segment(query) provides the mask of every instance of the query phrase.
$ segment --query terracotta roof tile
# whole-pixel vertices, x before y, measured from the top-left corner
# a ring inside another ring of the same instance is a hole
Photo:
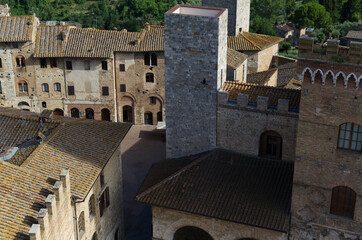
[[[362,31],[354,31],[352,30],[348,32],[346,36],[346,38],[357,39],[358,39],[362,40]]]
[[[268,82],[272,76],[277,70],[276,67],[275,69],[271,69],[266,71],[258,72],[250,74],[247,75],[247,82],[253,84],[255,84],[261,86],[265,86]]]
[[[59,57],[64,55],[64,51],[66,40],[65,35],[69,30],[69,26],[48,26],[42,25],[37,27],[37,34],[36,38],[35,47],[34,57]]]
[[[153,165],[135,200],[155,206],[177,210],[224,220],[284,232],[288,230],[293,179],[293,162],[278,161],[252,157],[221,149],[217,149],[210,152],[206,152],[193,156],[184,158],[167,160]],[[159,175],[165,177],[159,180]],[[192,160],[187,164],[188,159]],[[174,166],[179,166],[176,170]]]
[[[7,16],[5,17],[0,17],[0,42],[22,42],[31,41],[32,39],[33,27],[35,23],[36,25],[35,18],[32,16]]]
[[[275,26],[276,29],[286,32],[292,31],[294,30],[293,23],[289,22],[290,23],[285,23]]]
[[[83,199],[91,188],[93,184],[113,153],[119,146],[121,141],[130,128],[131,124],[105,122],[101,121],[92,121],[88,122],[82,122],[66,123],[57,127],[57,128],[28,158],[21,166],[24,168],[52,178],[56,178],[61,170],[66,168],[70,168],[71,190],[72,194],[78,198]]]
[[[239,67],[247,58],[248,56],[245,54],[239,52],[229,48],[227,50],[227,64],[233,68],[235,69]]]
[[[278,37],[271,36],[253,33],[247,32],[244,31],[236,36],[228,36],[228,47],[235,50],[240,51],[256,51],[264,49],[272,45],[279,43],[279,42],[283,41],[283,39]]]
[[[239,93],[248,94],[249,98],[248,99],[250,103],[257,103],[258,96],[265,96],[269,98],[268,102],[268,106],[273,107],[277,107],[279,99],[289,99],[289,109],[297,110],[299,109],[300,99],[301,94],[299,90],[288,89],[273,87],[262,86],[258,86],[253,84],[239,83],[229,81],[224,83],[223,90],[229,92],[229,100],[236,100]]]

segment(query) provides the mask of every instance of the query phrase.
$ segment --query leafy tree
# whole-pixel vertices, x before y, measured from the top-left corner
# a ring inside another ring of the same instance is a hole
[[[307,3],[298,8],[293,16],[294,22],[299,29],[301,29],[307,27],[321,28],[325,28],[331,25],[332,24],[332,20],[329,13],[326,10],[322,5],[314,3]]]
[[[294,13],[297,8],[295,0],[286,0],[285,5],[286,18],[290,18]]]
[[[360,19],[362,19],[362,4],[361,0],[349,0],[343,5],[342,14],[342,18],[345,20],[353,21],[357,21]]]
[[[291,43],[285,42],[284,41],[280,43],[279,48],[281,51],[285,51],[287,54],[288,52],[291,48]]]

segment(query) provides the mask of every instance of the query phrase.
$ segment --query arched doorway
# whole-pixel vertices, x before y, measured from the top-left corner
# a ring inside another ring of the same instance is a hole
[[[277,133],[273,131],[267,131],[263,133],[262,133],[260,137],[260,144],[259,155],[262,157],[270,158],[275,159],[282,159],[282,137]]]
[[[94,119],[94,110],[90,108],[88,108],[85,110],[86,114],[86,119]]]
[[[111,121],[110,110],[109,110],[106,108],[105,108],[101,110],[101,120],[104,121]]]
[[[162,122],[163,120],[162,116],[162,112],[158,112],[157,115],[157,120],[158,122]]]
[[[123,106],[123,122],[125,122],[132,123],[133,121],[133,111],[131,106],[127,105],[125,106]]]
[[[64,116],[64,111],[61,109],[57,108],[53,111],[53,115],[56,116]]]
[[[213,238],[205,231],[201,229],[196,227],[186,226],[187,227],[183,227],[177,230],[174,236],[174,240],[213,240]]]
[[[153,116],[152,112],[146,112],[145,115],[145,120],[144,118],[145,125],[153,125]]]
[[[76,108],[72,108],[71,111],[71,117],[74,118],[79,118],[79,110]]]
[[[21,102],[19,102],[18,105],[20,107],[30,107],[30,106],[27,102],[23,101]]]

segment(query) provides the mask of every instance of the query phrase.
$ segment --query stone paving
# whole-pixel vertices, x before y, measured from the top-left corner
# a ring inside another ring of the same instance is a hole
[[[123,196],[125,226],[126,240],[136,240],[151,239],[152,235],[152,220],[150,207],[135,201],[134,199],[150,168],[154,163],[165,160],[165,142],[163,141],[161,136],[157,131],[154,126],[146,126],[134,125],[126,136],[121,145],[123,168],[123,185],[124,189]]]

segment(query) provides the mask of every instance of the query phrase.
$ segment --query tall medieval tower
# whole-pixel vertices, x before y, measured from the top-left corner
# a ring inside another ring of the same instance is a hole
[[[303,79],[298,128],[292,204],[292,239],[359,239],[362,223],[362,85],[362,66],[360,61],[362,54],[362,43],[351,43],[350,48],[340,47],[337,40],[328,40],[326,50],[315,44],[313,38],[305,37],[300,39],[298,62],[298,71]]]
[[[165,81],[167,141],[167,158],[175,157],[206,150],[216,147],[217,103],[217,93],[226,79],[227,28],[227,9],[184,5],[177,5],[165,14]]]
[[[228,36],[235,36],[239,33],[243,31],[249,32],[250,16],[250,0],[202,0],[202,6],[216,7],[227,8],[228,10]]]

